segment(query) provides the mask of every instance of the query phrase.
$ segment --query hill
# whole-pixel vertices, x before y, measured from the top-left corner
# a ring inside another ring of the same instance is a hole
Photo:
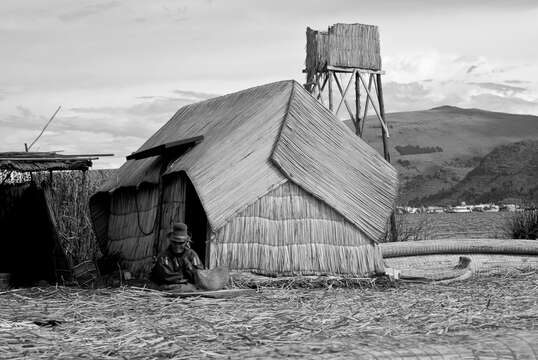
[[[393,113],[387,114],[390,135],[389,146],[393,164],[399,171],[401,183],[399,204],[419,203],[424,198],[450,189],[464,179],[470,171],[480,164],[483,157],[499,146],[524,140],[538,140],[538,117],[531,115],[521,115],[487,111],[478,109],[466,109],[450,106],[441,106],[430,110]],[[368,117],[365,122],[364,139],[378,150],[382,150],[379,123],[375,117]],[[352,128],[350,121],[345,122]]]
[[[447,191],[443,191],[424,199],[423,204],[440,204],[444,205],[455,204],[465,201],[469,203],[487,203],[516,202],[526,204],[538,204],[538,140],[517,142],[499,146],[484,157],[476,168],[469,172],[463,180]]]

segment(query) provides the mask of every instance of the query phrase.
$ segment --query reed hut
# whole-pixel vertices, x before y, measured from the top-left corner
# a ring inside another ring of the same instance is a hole
[[[56,178],[56,171],[64,171],[85,173],[92,165],[93,156],[79,155],[62,155],[55,152],[1,152],[0,158],[0,273],[11,274],[11,285],[16,286],[33,285],[40,281],[46,281],[50,283],[60,283],[71,280],[73,260],[66,250],[66,243],[62,237],[64,221],[55,210],[60,207],[68,208],[69,204],[58,204],[58,194],[53,185],[53,178]],[[76,213],[70,212],[69,217],[77,217]],[[74,188],[72,182],[65,187]]]
[[[167,246],[166,233],[174,221],[186,222],[192,234],[192,246],[207,267],[226,266],[232,269],[251,270],[270,275],[311,274],[341,274],[366,275],[382,271],[381,253],[376,243],[382,236],[396,195],[397,177],[395,169],[372,148],[354,134],[295,81],[281,81],[230,94],[183,107],[137,151],[130,155],[118,172],[89,202],[96,235],[103,253],[121,257],[124,267],[140,277],[147,274],[153,266],[154,257]]]

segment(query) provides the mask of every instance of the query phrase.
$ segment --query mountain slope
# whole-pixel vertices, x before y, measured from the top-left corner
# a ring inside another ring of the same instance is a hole
[[[523,140],[538,140],[538,116],[520,115],[486,111],[477,109],[465,109],[449,106],[444,106],[428,110],[387,114],[390,135],[389,148],[393,164],[399,171],[401,183],[399,204],[418,203],[423,198],[451,188],[464,178],[471,170],[478,166],[482,158],[498,146]],[[378,150],[382,151],[379,123],[375,117],[368,117],[365,124],[364,139]],[[350,121],[345,122],[352,128]]]
[[[442,192],[425,199],[424,204],[454,204],[463,201],[474,203],[502,202],[508,199],[522,203],[529,203],[538,204],[538,140],[517,142],[499,146],[483,158],[479,165],[467,174],[465,178],[448,191]]]

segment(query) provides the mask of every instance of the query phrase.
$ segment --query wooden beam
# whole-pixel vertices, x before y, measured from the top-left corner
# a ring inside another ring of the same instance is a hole
[[[322,104],[324,105],[324,103],[322,95],[322,86],[321,88],[319,80],[322,75],[320,74],[319,73],[316,77],[316,84],[318,91],[318,93],[316,97],[321,103]]]
[[[368,112],[370,95],[369,91],[371,90],[372,83],[373,79],[373,75],[371,74],[369,74],[369,82],[367,90],[367,98],[366,96],[365,106],[361,128],[361,138],[364,132],[365,120],[366,122]]]
[[[47,158],[43,157],[30,157],[26,158],[20,157],[14,157],[10,158],[6,157],[7,158],[0,157],[0,161],[28,161],[37,162],[42,161],[46,162],[57,161],[77,161],[92,160],[96,160],[99,158],[95,157],[51,157]]]
[[[343,90],[337,75],[335,73],[334,77],[335,79],[335,83],[336,83],[341,95],[345,105],[350,115],[352,121],[355,123],[354,117],[355,117],[352,111],[350,106],[345,98],[345,94],[343,94]],[[353,73],[346,89],[346,93],[348,89],[353,77]],[[342,101],[341,101],[339,105],[335,114],[335,116],[340,108]]]
[[[320,89],[320,93],[318,95],[318,100],[322,98],[322,94],[328,81],[328,76],[329,75],[325,74],[324,80],[322,85]],[[323,101],[322,102],[323,104]]]
[[[193,146],[199,143],[203,140],[204,136],[198,136],[184,139],[159,145],[148,149],[133,153],[125,158],[128,160],[137,160],[147,158],[147,157],[158,156],[175,151],[179,152],[184,151]]]
[[[360,96],[360,81],[358,73],[356,73],[353,75],[355,78],[355,104],[356,116],[354,121],[355,127],[355,131],[356,135],[361,136],[362,136],[361,129],[361,122],[360,113],[361,109]]]
[[[350,68],[327,65],[327,70],[335,72],[340,72],[353,73],[357,71],[361,73],[370,74],[380,74],[384,75],[385,73],[384,71],[380,70],[374,70],[355,68]]]
[[[363,79],[361,75],[360,78],[360,79],[364,86],[369,96],[369,99],[376,114],[380,122],[382,127],[386,133],[386,137],[388,138],[389,137],[389,133],[385,123],[374,103],[370,94],[369,90],[367,89]]]
[[[328,83],[329,101],[329,110],[333,111],[333,100],[332,81],[332,72],[330,71],[328,71]]]
[[[380,114],[382,118],[385,125],[382,129],[382,135],[384,155],[385,159],[390,163],[391,162],[390,155],[388,147],[388,140],[387,140],[389,136],[387,126],[386,126],[384,105],[383,92],[381,78],[381,74],[376,74],[376,85],[378,97],[378,101],[380,110]]]

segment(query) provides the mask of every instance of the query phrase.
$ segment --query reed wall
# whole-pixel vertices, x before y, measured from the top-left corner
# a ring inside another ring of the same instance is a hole
[[[110,209],[108,228],[108,247],[106,251],[108,255],[119,255],[125,268],[137,275],[144,275],[149,273],[154,263],[154,256],[168,247],[167,234],[171,228],[173,222],[183,222],[185,218],[185,177],[183,173],[165,178],[163,189],[161,224],[157,227],[160,190],[158,185],[144,184],[138,188],[133,187],[121,188],[111,194]]]
[[[383,266],[379,248],[359,229],[326,204],[312,196],[293,183],[287,182],[261,198],[231,219],[225,226],[216,231],[212,239],[210,257],[211,267],[223,265],[233,269],[250,270],[269,275],[343,274],[363,276],[383,271]]]
[[[305,64],[307,71],[307,81],[313,81],[315,73],[323,71],[328,62],[328,32],[325,32],[314,30],[308,27],[306,33],[307,42],[306,47],[306,55]]]
[[[361,24],[336,24],[329,27],[327,32],[318,31],[308,28],[306,34],[307,39],[306,48],[306,57],[305,64],[307,71],[307,80],[313,79],[313,74],[317,72],[322,72],[327,65],[340,67],[357,68],[375,70],[381,70],[382,65],[381,61],[379,31],[377,26]]]
[[[158,205],[158,186],[154,185],[144,184],[137,189],[133,187],[123,188],[112,193],[111,197],[108,230],[108,242],[107,255],[118,255],[122,260],[122,265],[128,270],[136,274],[146,273],[150,271],[153,264],[154,248],[154,243],[156,239],[156,220]]]
[[[378,27],[373,25],[357,24],[335,24],[329,28],[328,43],[328,64],[333,66],[359,68],[374,70],[381,70],[381,60],[379,34]]]

